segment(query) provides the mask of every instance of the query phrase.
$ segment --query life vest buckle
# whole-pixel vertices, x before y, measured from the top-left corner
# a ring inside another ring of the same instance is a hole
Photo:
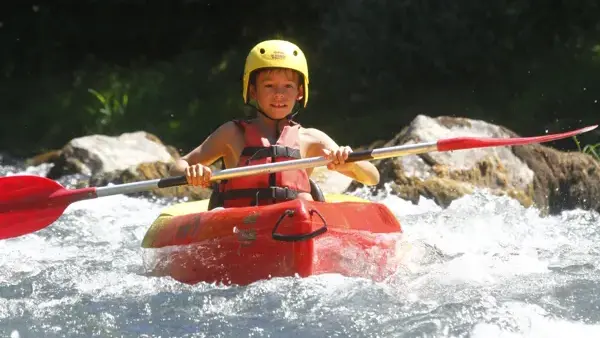
[[[298,194],[298,192],[287,187],[269,187],[269,188],[264,189],[269,191],[270,192],[270,196],[269,197],[278,201],[287,200],[291,200],[296,198]],[[258,197],[258,192],[257,195]]]

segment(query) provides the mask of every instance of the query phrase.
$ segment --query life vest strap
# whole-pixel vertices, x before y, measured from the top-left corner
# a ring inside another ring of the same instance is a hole
[[[284,187],[271,187],[267,188],[238,189],[218,193],[223,201],[230,199],[247,198],[252,198],[254,201],[270,199],[268,200],[284,201],[296,199],[300,191],[295,190]]]
[[[286,146],[276,145],[266,147],[247,147],[242,150],[241,156],[249,157],[253,160],[257,160],[267,158],[279,157],[283,157],[297,159],[301,158],[300,149],[291,148]]]

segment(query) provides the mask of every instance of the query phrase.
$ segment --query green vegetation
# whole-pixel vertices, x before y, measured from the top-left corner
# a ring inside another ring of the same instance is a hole
[[[555,1],[552,6],[535,0],[435,1],[361,0],[285,2],[250,1],[231,3],[224,1],[170,1],[168,6],[157,3],[87,0],[72,6],[35,5],[0,10],[0,107],[3,111],[0,127],[0,149],[22,156],[62,146],[72,138],[93,133],[115,134],[135,130],[147,130],[186,153],[223,122],[251,114],[241,103],[241,77],[246,53],[259,40],[284,37],[300,45],[307,54],[311,76],[309,107],[298,115],[299,122],[326,130],[341,143],[359,146],[377,139],[389,139],[418,114],[466,116],[504,125],[523,135],[535,135],[546,129],[553,132],[598,122],[600,93],[600,7],[596,1]],[[598,133],[580,136],[584,144],[596,144]],[[583,148],[597,156],[597,145]],[[567,148],[573,145],[566,142],[554,144]]]
[[[596,160],[600,161],[600,143],[594,144],[589,144],[585,145],[582,149],[580,142],[576,136],[573,136],[574,140],[577,146],[578,151],[588,154],[592,155]]]

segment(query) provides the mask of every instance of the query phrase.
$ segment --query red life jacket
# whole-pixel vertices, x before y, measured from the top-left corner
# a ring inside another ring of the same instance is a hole
[[[306,171],[299,169],[260,175],[254,175],[230,179],[222,181],[219,186],[219,198],[222,202],[224,207],[238,207],[269,204],[295,199],[300,192],[311,193],[310,182]],[[299,146],[299,131],[300,125],[290,121],[290,125],[284,127],[275,145],[271,145],[268,139],[264,137],[258,128],[248,121],[233,121],[244,131],[245,147],[240,156],[237,167],[286,161],[301,158]]]

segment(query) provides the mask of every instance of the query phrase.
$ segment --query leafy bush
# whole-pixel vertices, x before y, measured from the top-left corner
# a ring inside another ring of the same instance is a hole
[[[147,130],[185,152],[194,147],[223,122],[248,115],[241,101],[241,77],[246,53],[259,40],[279,37],[298,43],[308,56],[311,79],[309,107],[297,117],[301,123],[321,128],[341,143],[357,146],[390,137],[417,114],[462,116],[485,119],[508,127],[522,134],[535,134],[544,129],[557,131],[597,122],[600,93],[600,8],[596,0],[554,1],[552,6],[536,0],[445,1],[441,0],[357,0],[286,2],[251,1],[239,3],[234,12],[227,2],[191,1],[171,1],[168,12],[158,4],[84,1],[74,7],[39,5],[34,13],[25,6],[4,17],[0,31],[0,106],[4,113],[0,125],[0,148],[15,154],[29,154],[61,146],[71,138],[93,133],[115,134],[135,130]],[[580,136],[584,143],[596,143],[589,134]]]

